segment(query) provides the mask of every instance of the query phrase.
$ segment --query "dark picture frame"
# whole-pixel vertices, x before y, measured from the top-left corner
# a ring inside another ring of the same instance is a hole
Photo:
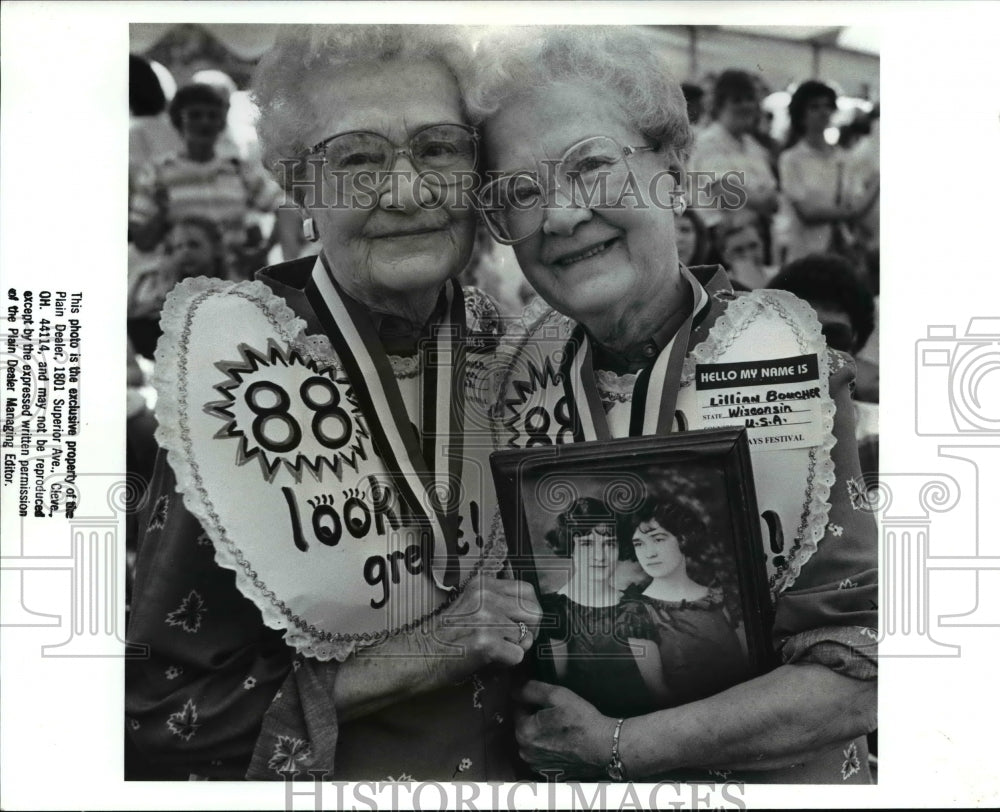
[[[545,681],[569,687],[609,716],[633,716],[701,699],[770,670],[776,664],[770,635],[774,615],[768,588],[750,455],[745,429],[724,429],[500,451],[490,455],[513,574],[533,584],[545,614],[533,649],[535,676]]]

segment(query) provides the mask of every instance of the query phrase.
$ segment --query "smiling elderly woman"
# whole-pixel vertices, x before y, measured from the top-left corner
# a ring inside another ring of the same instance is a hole
[[[229,286],[193,281],[167,306],[197,324],[198,307],[221,311],[216,362],[203,361],[210,382],[219,380],[218,363],[265,341],[225,314],[259,300],[269,321],[301,318],[307,335],[293,346],[316,362],[302,386],[286,390],[265,379],[243,397],[257,418],[247,435],[278,456],[301,446],[310,425],[330,470],[317,463],[311,523],[297,518],[307,501],[294,489],[313,486],[308,477],[275,468],[260,483],[252,453],[236,455],[234,432],[218,432],[204,444],[223,448],[226,477],[212,485],[205,460],[192,478],[187,459],[200,451],[176,440],[185,429],[169,410],[160,416],[171,467],[160,463],[152,492],[160,494],[141,549],[129,639],[150,648],[150,658],[129,662],[127,700],[131,737],[146,757],[182,776],[243,777],[275,778],[300,770],[326,770],[327,777],[354,779],[406,775],[416,779],[502,779],[512,777],[512,736],[504,667],[521,662],[540,614],[529,586],[496,578],[504,553],[488,532],[493,497],[480,475],[490,443],[472,443],[467,415],[478,406],[468,373],[496,339],[497,315],[483,295],[453,282],[472,252],[476,212],[460,196],[476,166],[476,132],[468,125],[461,90],[470,60],[467,46],[453,29],[424,26],[302,27],[285,30],[258,68],[256,92],[265,162],[291,193],[302,215],[306,236],[321,243],[321,254],[259,271],[258,282]],[[157,365],[172,366],[174,352],[187,351],[178,327],[165,328]],[[227,521],[221,507],[245,474],[254,488]],[[350,436],[354,455],[337,456]],[[284,369],[293,372],[298,362],[288,354]],[[299,392],[306,408],[290,411]]]
[[[483,210],[495,238],[512,245],[526,278],[551,307],[527,314],[526,338],[513,345],[506,394],[498,400],[497,433],[504,447],[534,446],[736,425],[748,427],[759,508],[770,532],[764,552],[775,608],[774,643],[784,663],[771,672],[710,697],[628,719],[608,718],[567,688],[531,681],[521,697],[536,710],[518,719],[518,738],[523,756],[535,770],[562,771],[565,777],[649,779],[698,768],[740,770],[745,781],[868,781],[864,734],[874,726],[875,525],[850,493],[859,472],[849,388],[853,372],[849,358],[826,349],[815,314],[799,299],[764,290],[734,296],[721,268],[684,268],[678,262],[674,220],[684,208],[685,164],[691,138],[681,88],[667,73],[652,43],[623,28],[518,29],[482,43],[474,110],[484,121],[485,168],[492,182],[482,190]],[[768,419],[748,419],[734,403],[778,404],[747,411]],[[737,387],[727,383],[733,369],[749,369],[748,381]]]

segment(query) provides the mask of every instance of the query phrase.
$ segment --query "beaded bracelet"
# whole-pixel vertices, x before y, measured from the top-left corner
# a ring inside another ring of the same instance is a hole
[[[621,758],[619,748],[620,733],[625,719],[619,717],[613,735],[611,758],[607,768],[607,773],[612,780],[619,782],[628,780]]]

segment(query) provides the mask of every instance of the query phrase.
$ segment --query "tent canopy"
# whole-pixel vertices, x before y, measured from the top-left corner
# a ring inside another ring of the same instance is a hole
[[[808,77],[836,83],[844,93],[867,98],[878,95],[879,29],[846,26],[644,26],[654,44],[680,78],[696,81],[730,67],[759,71],[766,84],[776,91]],[[260,24],[206,23],[188,27],[205,33],[236,59],[245,63],[255,62],[272,44],[277,26]],[[180,25],[172,23],[137,23],[131,25],[131,51],[145,55]],[[172,70],[181,66],[167,65]]]
[[[651,37],[669,65],[681,79],[703,82],[706,77],[732,67],[757,72],[772,90],[783,90],[806,79],[818,79],[835,84],[842,93],[863,98],[878,97],[879,82],[878,30],[858,27],[778,26],[649,26]]]
[[[878,55],[880,51],[880,33],[878,28],[854,26],[717,26],[721,29],[738,33],[749,30],[760,35],[778,39],[802,42],[816,42],[825,47],[856,52],[861,54]]]

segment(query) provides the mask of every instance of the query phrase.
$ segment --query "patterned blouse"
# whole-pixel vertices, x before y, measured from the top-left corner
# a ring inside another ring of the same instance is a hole
[[[503,780],[513,778],[513,737],[507,674],[475,674],[461,684],[428,693],[340,726],[332,698],[337,665],[294,656],[280,632],[265,627],[259,610],[237,588],[233,572],[216,565],[214,543],[184,506],[172,470],[161,452],[149,491],[148,514],[143,518],[128,640],[146,648],[147,656],[126,661],[126,729],[135,748],[164,775],[180,779],[191,777],[237,780],[245,777],[279,779],[292,770],[327,770],[327,778],[394,780]],[[318,330],[296,284],[309,274],[315,261],[312,257],[270,269],[262,277],[309,325],[310,334]],[[500,324],[487,296],[470,288],[465,294],[467,319],[472,336],[494,335]],[[407,375],[407,364],[401,363],[396,377]]]

